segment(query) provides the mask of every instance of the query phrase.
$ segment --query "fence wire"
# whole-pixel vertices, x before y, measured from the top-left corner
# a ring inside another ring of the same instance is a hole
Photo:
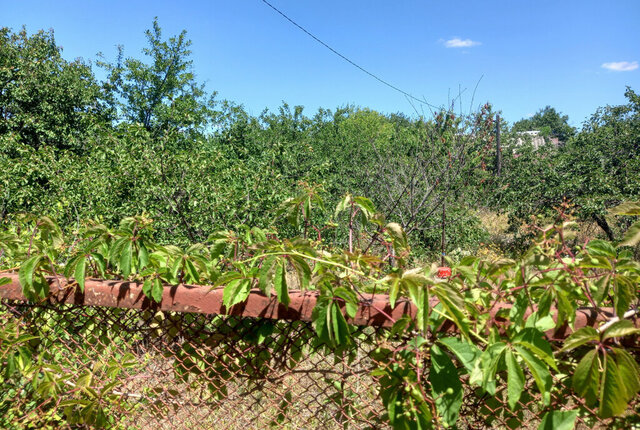
[[[354,345],[342,351],[336,351],[318,341],[310,322],[142,310],[46,303],[40,304],[3,300],[0,309],[0,320],[3,325],[14,324],[18,334],[32,336],[16,349],[0,348],[2,366],[38,369],[19,377],[7,367],[0,394],[0,428],[89,428],[94,427],[148,429],[255,429],[274,428],[297,429],[378,429],[389,428],[386,412],[378,393],[378,383],[371,370],[393,362],[393,357],[374,353],[379,347],[396,348],[407,340],[389,337],[389,330],[376,327],[354,327]],[[550,409],[580,409],[578,428],[629,428],[637,423],[637,401],[625,418],[601,421],[572,394],[568,378],[556,379],[550,405],[544,406],[533,381],[527,381],[528,387],[514,412],[507,405],[506,390],[498,390],[493,397],[463,379],[465,393],[458,423],[460,429],[510,428],[537,428],[544,413]]]

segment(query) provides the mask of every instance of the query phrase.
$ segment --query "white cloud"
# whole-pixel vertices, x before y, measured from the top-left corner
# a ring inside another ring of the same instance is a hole
[[[627,61],[622,61],[618,62],[614,62],[602,63],[601,67],[609,70],[618,72],[631,71],[638,69],[639,66],[638,61],[629,62]]]
[[[472,39],[461,39],[456,37],[449,40],[445,41],[444,42],[445,47],[450,48],[467,48],[482,44],[481,43],[481,42],[470,40]]]

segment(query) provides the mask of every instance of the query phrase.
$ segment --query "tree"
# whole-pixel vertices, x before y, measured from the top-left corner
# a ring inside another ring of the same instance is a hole
[[[513,131],[518,132],[534,130],[541,131],[543,135],[550,135],[559,139],[560,142],[567,142],[576,132],[575,128],[568,124],[569,117],[558,112],[550,106],[546,106],[545,108],[540,110],[530,118],[517,121],[513,126]]]
[[[602,229],[610,240],[614,240],[615,233],[605,218],[607,209],[629,199],[636,199],[640,194],[640,97],[628,86],[625,93],[628,103],[624,105],[599,108],[584,125],[582,131],[564,147],[560,151],[556,168],[560,176],[558,194],[567,198],[577,205],[581,218],[594,220]]]
[[[64,60],[61,55],[61,48],[56,45],[53,31],[40,31],[30,37],[24,27],[19,33],[13,33],[9,28],[1,28],[0,33],[0,139],[5,153],[13,152],[7,145],[15,149],[15,144],[27,145],[35,149],[45,146],[61,149],[82,150],[84,138],[94,124],[101,107],[99,100],[100,89],[96,82],[89,66],[78,60],[71,62]]]
[[[140,123],[155,136],[159,136],[164,132],[171,129],[177,130],[190,137],[202,131],[210,124],[214,114],[213,110],[215,93],[207,96],[203,84],[198,84],[193,73],[189,47],[192,42],[186,38],[186,31],[182,31],[178,36],[171,37],[167,40],[162,40],[162,31],[155,17],[152,28],[145,32],[149,46],[143,49],[143,53],[150,58],[149,64],[132,57],[124,58],[124,48],[119,47],[116,64],[102,61],[98,64],[109,72],[109,77],[105,85],[107,92],[107,100],[115,111],[118,118],[128,121]]]
[[[608,209],[626,200],[636,199],[640,194],[640,97],[631,88],[627,88],[625,95],[629,101],[626,105],[600,107],[583,126],[581,131],[560,148],[537,151],[530,147],[519,148],[507,155],[507,164],[500,188],[496,196],[501,207],[509,212],[513,225],[519,225],[533,214],[552,215],[565,198],[575,206],[575,215],[582,221],[595,221],[611,241],[616,237],[615,227],[610,225],[606,218]]]

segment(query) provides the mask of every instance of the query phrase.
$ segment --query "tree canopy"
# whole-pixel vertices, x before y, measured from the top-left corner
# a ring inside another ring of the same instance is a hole
[[[567,142],[576,132],[575,128],[568,124],[569,117],[558,112],[552,106],[547,106],[541,109],[530,118],[522,119],[513,124],[513,131],[519,132],[536,130],[540,131],[544,135],[558,138],[560,142]]]

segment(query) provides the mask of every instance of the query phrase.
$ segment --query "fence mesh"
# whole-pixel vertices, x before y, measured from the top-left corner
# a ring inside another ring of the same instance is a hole
[[[407,339],[391,338],[389,330],[376,327],[355,327],[354,345],[342,351],[336,351],[318,341],[310,322],[129,309],[49,303],[40,304],[3,300],[0,309],[1,324],[14,324],[21,335],[34,336],[23,344],[35,353],[29,364],[39,370],[30,376],[5,380],[0,398],[0,413],[6,428],[23,428],[28,425],[45,428],[74,427],[74,420],[111,428],[157,429],[259,429],[272,427],[289,429],[333,428],[378,429],[389,427],[372,370],[393,363],[394,355],[380,356],[378,347],[398,349]],[[503,428],[537,428],[544,413],[551,408],[580,409],[578,428],[630,427],[637,424],[637,401],[631,406],[628,416],[614,420],[600,420],[573,395],[567,378],[556,379],[550,405],[543,404],[533,381],[526,381],[527,387],[515,412],[508,408],[505,389],[492,396],[471,385],[463,378],[465,394],[457,427],[463,429]],[[7,363],[6,348],[1,348],[3,365]],[[17,359],[12,366],[29,366]]]

